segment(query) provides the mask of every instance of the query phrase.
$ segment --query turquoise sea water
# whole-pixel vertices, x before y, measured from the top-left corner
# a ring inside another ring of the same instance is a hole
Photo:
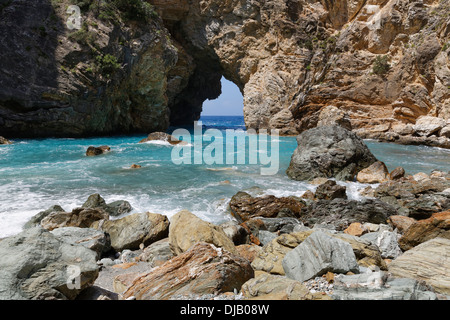
[[[176,165],[172,160],[173,145],[162,141],[138,144],[145,135],[98,137],[79,139],[39,139],[17,140],[11,145],[0,146],[0,238],[20,232],[24,223],[33,215],[57,203],[67,211],[82,205],[90,194],[99,193],[109,202],[122,199],[130,202],[136,212],[150,211],[171,216],[182,209],[187,209],[204,219],[218,224],[231,219],[227,211],[228,200],[239,190],[248,190],[254,194],[273,194],[277,196],[302,195],[307,189],[314,190],[315,186],[288,179],[285,172],[293,152],[297,145],[295,137],[278,137],[280,167],[275,175],[261,175],[261,168],[269,165],[249,163],[249,145],[241,143],[235,153],[246,152],[246,163]],[[386,163],[390,170],[402,165],[409,174],[420,172],[430,173],[434,169],[450,171],[450,150],[416,146],[405,146],[367,141],[367,145],[378,159]],[[202,117],[203,131],[214,128],[223,134],[226,129],[245,130],[242,117],[212,117]],[[109,145],[112,152],[95,157],[85,157],[85,150],[90,146]],[[357,183],[342,183],[347,185],[349,198],[358,198],[358,190],[367,186]],[[225,139],[211,140],[226,145],[234,143]],[[132,164],[142,165],[141,169],[129,169]],[[212,143],[204,141],[203,149]],[[237,135],[248,136],[245,131]],[[196,154],[192,149],[192,160]],[[177,128],[170,128],[170,133]],[[191,127],[190,133],[195,134]]]

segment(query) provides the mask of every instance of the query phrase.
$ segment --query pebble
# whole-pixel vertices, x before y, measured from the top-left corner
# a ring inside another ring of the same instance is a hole
[[[328,282],[325,277],[316,277],[314,278],[304,282],[303,284],[309,289],[310,293],[321,293],[325,294],[330,295],[333,293],[333,284]]]

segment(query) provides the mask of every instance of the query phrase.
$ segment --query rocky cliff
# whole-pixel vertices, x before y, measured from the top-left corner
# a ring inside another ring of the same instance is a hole
[[[204,100],[217,98],[221,94],[220,80],[223,75],[239,87],[244,97],[244,116],[247,127],[256,129],[277,128],[282,134],[294,135],[316,126],[323,111],[332,105],[347,114],[354,131],[363,137],[410,143],[426,143],[441,146],[449,145],[450,99],[450,0],[334,0],[330,1],[278,0],[150,0],[149,10],[139,19],[127,15],[119,0],[99,1],[40,0],[35,2],[0,0],[2,46],[0,64],[0,135],[72,135],[163,130],[170,124],[189,123],[199,118]],[[82,3],[83,29],[74,33],[65,27],[67,3]],[[425,118],[441,121],[437,128],[424,132],[415,127],[417,119]],[[101,62],[106,62],[107,77]]]

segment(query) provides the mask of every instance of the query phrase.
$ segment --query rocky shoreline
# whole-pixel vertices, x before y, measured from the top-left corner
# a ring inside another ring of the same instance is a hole
[[[318,179],[312,183],[319,183],[315,193],[306,193],[301,197],[278,198],[273,196],[253,197],[241,191],[230,200],[230,214],[239,219],[218,226],[202,220],[185,209],[169,219],[163,215],[155,213],[129,213],[131,208],[128,202],[122,200],[108,205],[99,194],[94,194],[80,207],[68,212],[56,206],[38,214],[27,224],[23,233],[0,240],[0,252],[5,259],[0,262],[2,271],[0,295],[1,299],[146,299],[207,300],[214,299],[233,300],[240,299],[302,300],[393,299],[450,299],[450,278],[447,271],[450,263],[450,173],[435,171],[431,175],[419,174],[375,184],[370,197],[360,202],[346,199],[345,194],[333,192],[334,180]],[[81,273],[69,273],[75,265]],[[70,275],[78,275],[71,286]],[[438,201],[443,196],[447,201]]]
[[[298,147],[293,154],[287,174],[291,179],[305,181],[317,186],[314,191],[307,191],[300,196],[278,197],[271,195],[254,196],[242,190],[229,199],[228,212],[234,218],[229,222],[217,225],[203,220],[187,210],[182,210],[171,217],[152,212],[134,213],[131,204],[124,200],[108,203],[98,194],[91,195],[82,206],[68,211],[59,206],[53,206],[31,218],[20,234],[0,240],[0,297],[4,300],[28,299],[133,300],[209,300],[213,299],[232,300],[242,299],[299,300],[448,300],[450,294],[450,172],[434,171],[430,174],[407,175],[401,166],[389,172],[384,164],[375,158],[356,134],[340,126],[328,125],[312,129],[297,136]],[[353,179],[371,185],[361,191],[362,200],[348,200],[346,187],[339,182]]]

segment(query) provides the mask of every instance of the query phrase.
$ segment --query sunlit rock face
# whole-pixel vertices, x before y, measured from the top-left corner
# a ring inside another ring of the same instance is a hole
[[[113,12],[90,5],[80,8],[84,27],[76,33],[65,26],[68,15],[64,4],[52,5],[43,0],[31,5],[25,1],[14,1],[1,8],[0,32],[3,36],[0,64],[0,134],[6,137],[18,135],[79,135],[163,131],[170,125],[190,124],[199,118],[204,100],[217,98],[221,93],[220,80],[223,76],[237,85],[243,95],[245,123],[249,129],[279,129],[282,135],[296,135],[317,125],[322,111],[326,108],[337,108],[349,119],[352,129],[361,137],[409,143],[426,143],[437,146],[449,145],[450,93],[450,22],[449,18],[450,0],[435,1],[381,0],[328,1],[276,0],[149,0],[150,9],[136,19],[123,9]],[[428,137],[413,131],[416,120],[425,115],[446,120],[446,125]]]

